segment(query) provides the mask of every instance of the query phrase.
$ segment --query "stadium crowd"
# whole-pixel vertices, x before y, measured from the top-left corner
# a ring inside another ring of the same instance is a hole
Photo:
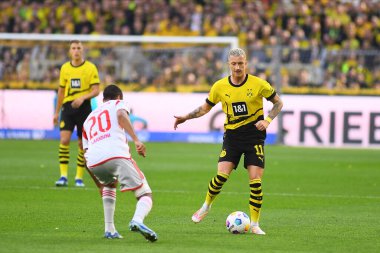
[[[280,64],[281,83],[282,87],[322,87],[330,89],[343,89],[380,88],[380,1],[372,0],[335,1],[269,0],[258,1],[208,0],[177,1],[163,0],[136,0],[44,1],[12,0],[0,2],[0,33],[87,34],[185,36],[237,36],[241,47],[247,50],[250,69],[249,73],[259,75],[273,83],[276,64]],[[157,48],[138,54],[118,51],[105,47],[88,51],[88,57],[97,63],[103,81],[112,80],[138,84],[141,87],[163,87],[173,91],[180,83],[191,86],[210,85],[219,77],[225,75],[225,52],[213,44],[206,50],[198,52],[196,48],[190,49],[193,53],[183,49],[167,48],[163,51]],[[66,59],[65,48],[48,48],[41,52],[32,47],[5,45],[0,45],[0,81],[15,80],[26,82],[30,80],[55,82],[60,71],[56,68]],[[35,64],[35,59],[42,56],[50,62],[39,75],[34,75],[42,64]],[[134,63],[126,68],[122,63],[121,55]]]

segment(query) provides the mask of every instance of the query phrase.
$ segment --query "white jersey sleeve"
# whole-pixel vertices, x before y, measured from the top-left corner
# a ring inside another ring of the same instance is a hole
[[[115,158],[131,158],[130,150],[127,141],[126,134],[123,128],[121,128],[118,122],[117,115],[117,110],[124,110],[129,113],[130,111],[126,103],[121,100],[111,100],[106,102],[93,111],[87,118],[83,126],[83,137],[84,149],[87,149],[85,156],[87,162],[87,166],[90,167],[98,165]]]

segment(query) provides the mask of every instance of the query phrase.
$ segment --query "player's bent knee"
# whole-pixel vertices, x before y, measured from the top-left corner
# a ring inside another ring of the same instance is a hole
[[[137,201],[138,200],[143,197],[145,197],[143,196],[150,197],[153,201],[152,193],[145,193],[139,196],[136,196]]]

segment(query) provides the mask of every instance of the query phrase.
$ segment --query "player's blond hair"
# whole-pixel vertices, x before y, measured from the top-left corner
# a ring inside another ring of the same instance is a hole
[[[237,56],[235,57],[244,56],[242,57],[246,58],[246,54],[244,50],[240,48],[233,48],[229,51],[228,56],[228,60],[229,60],[231,56]]]
[[[77,44],[81,44],[81,41],[79,40],[71,40],[69,43],[70,47],[72,43],[73,45],[74,43]]]

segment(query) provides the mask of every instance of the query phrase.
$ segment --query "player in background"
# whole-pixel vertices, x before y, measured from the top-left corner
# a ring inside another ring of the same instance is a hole
[[[223,111],[226,115],[224,136],[222,149],[219,158],[217,169],[217,174],[209,183],[205,201],[201,208],[192,216],[193,222],[198,223],[207,215],[215,198],[220,192],[224,184],[228,179],[232,171],[237,168],[240,158],[244,153],[244,166],[248,172],[250,189],[249,204],[251,223],[251,232],[255,234],[264,235],[265,233],[259,226],[259,221],[263,198],[262,181],[265,161],[264,146],[266,135],[266,130],[270,123],[281,111],[283,103],[278,95],[268,82],[255,76],[246,73],[247,67],[247,61],[245,52],[239,48],[230,49],[228,56],[228,64],[231,72],[230,76],[221,79],[214,83],[204,104],[188,114],[183,116],[175,116],[174,129],[177,129],[178,125],[183,123],[188,120],[200,117],[209,112],[217,103],[221,102]],[[263,103],[263,97],[273,103],[273,107],[266,118],[264,118]]]
[[[60,130],[59,161],[60,177],[55,186],[68,186],[68,173],[70,153],[69,147],[72,134],[75,127],[77,128],[78,144],[77,166],[75,180],[76,187],[84,187],[83,178],[85,162],[83,157],[82,138],[82,126],[84,121],[92,110],[90,100],[99,94],[99,86],[100,82],[97,67],[89,61],[84,59],[84,49],[82,43],[77,40],[71,41],[69,50],[70,60],[62,65],[60,72],[60,82],[58,91],[56,108],[53,121],[56,126],[60,115],[60,120],[59,124]]]
[[[115,85],[111,84],[106,87],[103,93],[103,104],[93,111],[88,117],[84,123],[83,128],[83,144],[87,166],[90,172],[101,185],[100,190],[103,202],[105,227],[105,238],[122,238],[117,231],[114,224],[114,215],[116,200],[116,184],[119,183],[121,192],[129,191],[133,191],[137,200],[135,212],[129,226],[130,231],[140,232],[147,240],[153,242],[158,239],[157,234],[143,223],[144,219],[152,209],[152,191],[143,173],[132,158],[126,136],[125,130],[134,142],[137,153],[145,158],[146,153],[146,149],[144,145],[138,138],[131,123],[129,116],[130,109],[124,104],[122,91]]]

